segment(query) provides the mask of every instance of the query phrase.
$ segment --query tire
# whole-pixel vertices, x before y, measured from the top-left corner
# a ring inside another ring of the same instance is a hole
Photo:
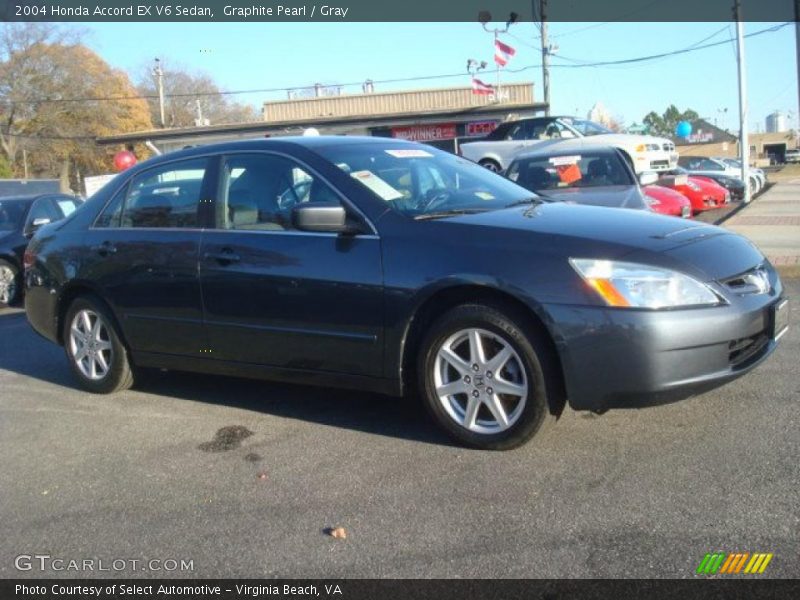
[[[435,322],[422,342],[417,360],[418,383],[427,409],[442,428],[460,443],[470,447],[489,450],[506,450],[522,445],[555,420],[554,401],[557,387],[552,359],[539,334],[525,327],[522,319],[488,306],[474,304],[457,306]],[[475,360],[475,335],[483,350],[483,360]],[[505,417],[505,423],[498,415],[498,402]],[[513,393],[495,392],[493,385]],[[442,392],[446,384],[453,393]]]
[[[64,349],[71,369],[81,386],[89,392],[100,394],[110,394],[130,388],[133,384],[133,372],[126,348],[123,344],[114,319],[105,303],[95,296],[88,295],[76,298],[67,311],[63,326]],[[82,347],[90,353],[79,360],[77,355]],[[99,319],[100,328],[95,327]]]
[[[502,169],[501,165],[496,161],[492,159],[482,159],[478,164],[491,171],[497,173],[501,173]]]
[[[3,308],[14,305],[19,301],[22,293],[22,278],[20,270],[12,263],[6,260],[0,259],[0,308]]]

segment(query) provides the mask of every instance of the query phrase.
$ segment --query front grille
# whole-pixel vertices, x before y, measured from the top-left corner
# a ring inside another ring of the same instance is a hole
[[[743,365],[756,356],[767,346],[770,338],[763,332],[756,335],[729,342],[729,362],[731,366],[735,368]]]
[[[651,160],[650,165],[652,169],[665,169],[669,168],[669,161],[665,160],[655,160],[657,161],[652,161]]]

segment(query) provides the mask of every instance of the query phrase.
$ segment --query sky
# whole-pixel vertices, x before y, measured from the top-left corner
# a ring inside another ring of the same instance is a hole
[[[456,73],[455,77],[396,83],[376,83],[375,91],[470,85],[465,66],[468,58],[493,62],[493,38],[476,23],[94,23],[83,25],[87,43],[109,63],[138,77],[157,56],[166,62],[209,73],[224,90],[244,90],[309,86],[315,83],[342,84]],[[734,43],[634,65],[576,68],[555,66],[645,56],[728,39],[735,34],[734,25],[722,23],[549,23],[551,43],[557,44],[550,76],[552,113],[584,116],[598,100],[615,117],[627,124],[640,121],[651,109],[661,113],[669,105],[693,109],[712,123],[734,130],[738,130],[738,88]],[[794,26],[745,40],[750,131],[764,130],[766,115],[777,109],[788,115],[788,126],[797,128],[798,97]],[[501,81],[534,82],[534,100],[542,100],[539,35],[533,23],[516,23],[501,39],[518,50],[501,76]],[[264,100],[286,98],[285,90],[232,96],[259,108]],[[746,23],[746,35],[776,24]],[[360,92],[360,85],[346,87],[344,92]],[[494,72],[485,77],[493,82]]]

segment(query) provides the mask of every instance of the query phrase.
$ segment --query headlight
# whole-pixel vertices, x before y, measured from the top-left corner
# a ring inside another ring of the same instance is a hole
[[[717,305],[721,303],[720,298],[704,284],[689,276],[679,272],[647,265],[607,260],[570,258],[570,264],[595,292],[610,306],[645,308],[651,309]]]

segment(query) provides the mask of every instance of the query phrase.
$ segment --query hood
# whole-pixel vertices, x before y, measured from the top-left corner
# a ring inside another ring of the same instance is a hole
[[[548,203],[447,218],[437,222],[496,229],[503,243],[512,243],[510,232],[528,232],[545,238],[531,243],[544,252],[562,255],[611,258],[664,266],[680,270],[704,280],[717,279],[742,273],[764,261],[764,257],[748,240],[727,230],[708,224],[654,214],[650,211],[615,209],[559,203]]]
[[[556,202],[613,208],[622,208],[646,210],[648,207],[638,186],[630,185],[626,186],[606,186],[590,188],[567,188],[537,191],[544,199]]]

